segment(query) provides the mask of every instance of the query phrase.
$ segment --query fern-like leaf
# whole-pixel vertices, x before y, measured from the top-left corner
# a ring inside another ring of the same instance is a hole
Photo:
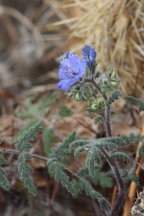
[[[95,163],[95,156],[96,148],[97,147],[93,146],[89,149],[86,160],[86,164],[88,168],[90,175],[94,176],[95,172],[95,166],[94,161]]]
[[[2,156],[3,152],[4,154],[3,150],[0,150],[0,184],[5,190],[9,190],[10,189],[10,185],[8,180],[5,176],[5,172],[1,166],[2,164],[3,166],[6,162],[6,161]]]
[[[81,139],[77,139],[72,142],[69,146],[70,149],[74,149],[73,148],[85,145],[89,143],[89,145],[92,141],[89,140],[85,138]]]
[[[139,107],[139,112],[140,112],[144,110],[144,103],[140,100],[132,96],[125,96],[125,99],[129,101],[132,105],[135,105]]]
[[[42,123],[42,121],[39,121],[35,123],[27,130],[23,131],[22,135],[21,135],[16,139],[18,139],[18,143],[16,145],[16,149],[20,151],[24,151],[23,150],[31,148],[33,146],[28,142],[30,141],[34,141],[36,138],[35,134],[41,131]]]
[[[117,150],[115,149],[117,149],[117,145],[111,142],[105,141],[101,141],[97,143],[96,142],[96,147],[101,148],[109,148]]]
[[[80,153],[84,151],[88,151],[90,147],[89,145],[83,145],[85,146],[80,146],[75,150],[74,155],[76,158],[77,158]]]
[[[103,196],[92,188],[91,184],[86,180],[83,178],[81,178],[80,180],[80,184],[83,191],[84,190],[87,196],[91,197],[93,199],[98,199],[98,200],[102,198]]]
[[[32,155],[26,152],[23,153],[21,153],[18,158],[18,170],[20,174],[20,179],[24,182],[24,186],[28,189],[29,192],[35,196],[36,194],[36,189],[31,178],[30,178],[29,174],[33,172],[33,170],[28,164],[27,162],[26,164],[26,160],[32,159],[30,158],[33,156],[30,156]]]
[[[136,172],[133,168],[130,173],[130,179],[136,183],[138,186],[139,184],[139,180],[136,174]]]
[[[130,162],[130,159],[125,153],[121,152],[115,152],[111,154],[111,158],[116,160],[120,160],[124,161],[128,163]]]
[[[108,213],[110,210],[111,206],[109,202],[106,198],[104,198],[104,197],[99,200],[100,207],[104,212]]]
[[[78,181],[76,180],[74,180],[70,181],[70,179],[68,175],[64,172],[64,166],[60,163],[57,161],[55,161],[51,163],[48,163],[48,168],[51,176],[53,176],[56,181],[59,181],[60,180],[63,187],[64,187],[68,190],[67,191],[71,193],[73,197],[77,197],[81,192],[81,188]]]
[[[99,116],[94,119],[94,124],[96,124],[100,121],[103,120],[102,116]]]
[[[121,96],[121,93],[117,90],[113,92],[112,93],[109,97],[107,103],[107,105],[110,105]]]

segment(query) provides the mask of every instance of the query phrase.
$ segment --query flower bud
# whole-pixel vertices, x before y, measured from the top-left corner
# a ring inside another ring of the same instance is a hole
[[[99,110],[98,109],[98,107],[97,103],[93,103],[91,106],[91,108],[95,111]]]
[[[117,87],[117,82],[116,81],[112,81],[111,83],[110,81],[111,86],[115,88]]]
[[[100,106],[104,104],[104,102],[103,98],[98,98],[97,101],[98,106]]]
[[[116,78],[116,70],[111,69],[109,73],[109,77],[112,79]]]
[[[82,98],[82,93],[81,92],[77,92],[75,95],[75,99],[76,101],[80,101]]]

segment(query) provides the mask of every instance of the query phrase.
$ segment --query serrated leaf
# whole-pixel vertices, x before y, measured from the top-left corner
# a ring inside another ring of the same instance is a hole
[[[111,158],[116,160],[120,160],[124,161],[128,163],[130,162],[130,160],[129,155],[128,157],[125,153],[121,152],[115,152],[111,154]]]
[[[138,153],[139,157],[142,157],[144,153],[144,142],[139,149],[139,155]]]
[[[0,184],[5,190],[9,190],[10,189],[10,185],[8,179],[4,176],[5,174],[5,172],[1,166],[0,169]],[[0,151],[0,165],[4,165],[6,162],[6,161],[2,156],[2,155],[4,152],[1,148]]]
[[[106,198],[101,198],[99,201],[100,206],[103,211],[107,213],[109,210],[110,212],[111,206],[109,202]]]
[[[61,181],[62,186],[66,188],[68,192],[70,192],[74,197],[78,196],[81,191],[81,187],[80,187],[78,182],[75,180],[70,181],[69,177],[64,171],[64,166],[60,163],[58,161],[54,161],[54,162],[49,164],[48,168],[50,173],[54,178],[57,181]]]
[[[130,173],[130,179],[136,183],[138,186],[139,184],[139,180],[136,174],[136,171],[132,169]]]
[[[31,154],[30,154],[26,152],[22,153],[21,153],[18,158],[18,170],[20,174],[20,179],[24,182],[24,186],[28,189],[29,192],[35,196],[36,194],[36,189],[31,178],[30,178],[29,174],[33,172],[33,170],[26,161],[27,160],[31,158],[32,157]]]
[[[86,160],[86,164],[88,168],[90,175],[94,176],[95,172],[95,164],[94,166],[95,158],[95,148],[97,147],[93,146],[89,149]]]
[[[23,133],[16,139],[18,139],[18,143],[16,145],[16,149],[20,150],[18,151],[23,151],[24,149],[28,149],[32,147],[33,146],[29,143],[28,142],[28,141],[32,141],[36,139],[36,138],[35,134],[41,131],[42,123],[42,121],[39,121],[35,123],[27,130],[23,131]]]
[[[107,105],[110,105],[121,96],[121,93],[117,90],[113,92],[112,93],[109,97],[107,103]]]
[[[55,135],[54,128],[46,128],[43,133],[44,146],[44,150],[47,157],[49,157],[49,155],[51,152],[51,144],[57,142],[57,138],[56,140]]]
[[[103,120],[102,116],[97,116],[99,117],[94,118],[94,124],[96,124],[100,121]]]
[[[4,165],[6,162],[6,161],[2,156],[2,155],[4,152],[1,148],[0,151],[0,165]]]
[[[10,185],[8,179],[4,176],[5,172],[0,166],[0,184],[5,190],[9,190],[10,189]]]
[[[73,115],[73,113],[64,103],[61,107],[61,108],[58,114],[59,114],[60,117],[68,117]]]
[[[82,151],[88,151],[90,147],[89,145],[84,145],[86,146],[80,146],[75,150],[74,155],[76,158],[77,158]]]
[[[104,142],[100,142],[95,145],[99,148],[108,148],[117,149],[117,145],[111,142],[106,142],[108,141]]]
[[[44,116],[45,115],[49,112],[50,108],[51,105],[55,102],[57,94],[57,92],[54,92],[54,93],[50,95],[50,94],[43,95],[45,96],[43,97],[42,98],[39,102],[35,103],[32,102],[33,98],[31,99],[26,100],[24,103],[24,105],[26,109],[26,111],[22,113],[16,113],[16,117],[17,116],[23,119],[30,118],[32,118],[38,115]]]
[[[69,147],[70,149],[81,146],[86,145],[88,142],[90,144],[92,141],[89,140],[85,138],[86,139],[77,139],[70,143]]]
[[[139,112],[143,111],[144,109],[144,104],[141,100],[136,98],[132,96],[125,96],[125,99],[129,101],[132,105],[135,105],[139,107]]]
[[[87,196],[92,197],[90,198],[95,199],[96,198],[97,199],[101,199],[103,196],[92,188],[91,184],[86,180],[83,178],[80,179],[80,183],[82,190],[84,190]]]

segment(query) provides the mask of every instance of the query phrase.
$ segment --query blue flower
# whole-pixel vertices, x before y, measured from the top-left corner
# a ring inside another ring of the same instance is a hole
[[[59,78],[62,79],[56,86],[64,91],[68,90],[72,85],[79,81],[82,76],[84,75],[86,67],[86,63],[81,60],[78,56],[73,54],[69,52],[66,54],[66,58],[65,58],[61,61],[60,62],[60,66],[58,74]]]
[[[92,67],[94,65],[96,57],[96,53],[94,49],[95,48],[90,47],[92,46],[87,46],[87,44],[82,50],[83,60],[88,63],[89,67]]]

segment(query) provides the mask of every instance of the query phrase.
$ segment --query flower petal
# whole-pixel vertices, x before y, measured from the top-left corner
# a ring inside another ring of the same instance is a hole
[[[62,80],[57,84],[56,85],[56,86],[64,91],[68,90],[68,89],[80,79],[80,78],[77,74],[77,76],[71,79],[68,79]]]
[[[81,60],[79,63],[79,77],[82,77],[84,75],[86,68],[86,63]]]

